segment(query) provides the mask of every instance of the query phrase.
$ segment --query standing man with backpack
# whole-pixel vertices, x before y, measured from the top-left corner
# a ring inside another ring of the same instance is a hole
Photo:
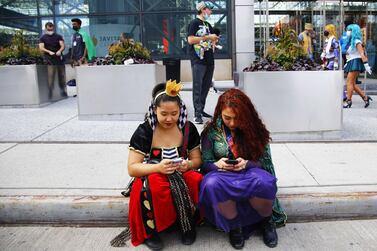
[[[212,26],[207,22],[212,13],[213,5],[211,2],[202,1],[196,4],[196,8],[198,12],[196,18],[192,20],[188,27],[188,33],[189,53],[191,62],[193,81],[193,101],[195,112],[194,124],[203,124],[203,117],[211,118],[212,116],[204,112],[205,105],[207,96],[212,83],[212,79],[214,71],[214,62],[213,49],[212,45],[220,38],[214,33]]]

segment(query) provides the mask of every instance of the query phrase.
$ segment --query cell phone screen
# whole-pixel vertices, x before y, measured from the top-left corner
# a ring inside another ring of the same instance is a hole
[[[182,162],[183,160],[180,158],[176,158],[178,159],[173,159],[171,162],[174,164],[178,164]]]
[[[225,159],[225,163],[233,165],[235,165],[239,163],[238,160],[230,159],[226,160]]]

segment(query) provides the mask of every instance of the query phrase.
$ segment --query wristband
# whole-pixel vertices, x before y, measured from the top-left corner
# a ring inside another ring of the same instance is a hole
[[[193,165],[192,161],[189,160],[188,163],[189,169],[192,169]]]

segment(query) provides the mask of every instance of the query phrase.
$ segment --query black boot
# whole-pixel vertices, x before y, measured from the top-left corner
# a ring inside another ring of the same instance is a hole
[[[240,226],[239,228],[237,228],[230,230],[229,234],[229,238],[230,244],[231,244],[233,248],[237,249],[241,249],[244,247],[245,241],[243,236],[242,229]]]
[[[196,232],[195,228],[185,233],[182,233],[182,237],[181,240],[182,244],[186,245],[190,245],[194,243],[196,239]]]
[[[147,245],[148,248],[154,251],[161,250],[163,247],[162,241],[157,233],[153,233],[149,238],[144,241],[144,244]]]
[[[264,219],[262,223],[262,228],[263,240],[266,246],[273,248],[277,246],[278,242],[278,235],[277,235],[275,223],[272,221],[271,217],[268,217]]]

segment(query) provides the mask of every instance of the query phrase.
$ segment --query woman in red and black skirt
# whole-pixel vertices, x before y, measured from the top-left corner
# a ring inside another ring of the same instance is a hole
[[[194,215],[196,211],[196,206],[198,202],[199,188],[203,176],[195,170],[201,166],[200,137],[196,128],[191,122],[187,121],[187,111],[179,95],[180,85],[168,80],[167,84],[161,84],[156,86],[153,91],[153,100],[148,112],[146,121],[137,128],[130,141],[128,165],[128,172],[131,177],[136,177],[130,196],[129,217],[132,244],[136,246],[143,243],[153,250],[160,250],[163,246],[158,233],[170,227],[176,222],[181,231],[181,240],[184,245],[191,245],[195,240],[196,236]]]

